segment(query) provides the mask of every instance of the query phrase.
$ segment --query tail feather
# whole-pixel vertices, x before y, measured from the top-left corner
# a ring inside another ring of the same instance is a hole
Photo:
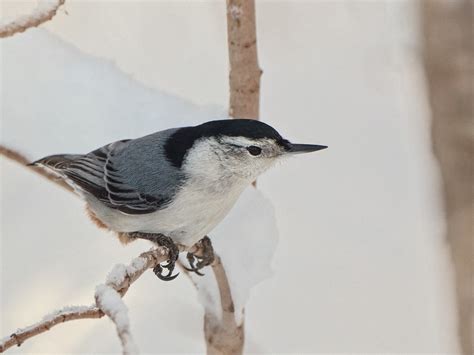
[[[63,170],[68,168],[72,162],[82,157],[82,155],[66,154],[68,155],[54,155],[48,156],[28,164],[30,166],[41,166],[53,169],[54,170]]]

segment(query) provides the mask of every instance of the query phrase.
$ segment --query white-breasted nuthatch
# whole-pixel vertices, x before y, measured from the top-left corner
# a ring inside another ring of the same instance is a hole
[[[164,267],[168,269],[168,275],[164,277],[160,266],[154,271],[161,279],[170,280],[177,276],[171,276],[178,253],[175,243],[189,247],[200,241],[206,247],[212,248],[206,236],[227,214],[245,188],[279,159],[295,154],[317,151],[327,147],[320,145],[294,144],[285,139],[272,127],[259,121],[243,119],[228,119],[208,122],[194,127],[173,128],[135,139],[117,141],[84,155],[52,155],[31,163],[46,168],[65,179],[86,202],[95,219],[112,231],[119,232],[122,237],[147,239],[170,248],[170,261]],[[193,272],[212,262],[212,256],[194,266],[193,255],[188,255]]]

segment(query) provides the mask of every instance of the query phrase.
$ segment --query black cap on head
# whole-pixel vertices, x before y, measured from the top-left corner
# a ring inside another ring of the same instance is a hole
[[[240,136],[253,139],[258,139],[267,138],[272,139],[278,142],[283,140],[280,134],[272,127],[267,124],[260,121],[248,119],[227,119],[225,120],[220,120],[207,122],[198,126],[194,127],[195,131],[200,134],[201,137],[208,136],[226,136],[235,137]]]
[[[193,145],[196,140],[204,137],[221,136],[238,137],[240,136],[255,139],[269,138],[274,140],[283,146],[287,143],[275,129],[264,123],[256,120],[246,119],[226,119],[222,120],[210,121],[197,126],[180,128],[170,136],[165,146],[165,152],[168,159],[174,166],[181,167],[182,163],[187,152]]]

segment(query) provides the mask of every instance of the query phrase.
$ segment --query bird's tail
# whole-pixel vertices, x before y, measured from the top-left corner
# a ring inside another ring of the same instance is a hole
[[[51,169],[59,172],[60,171],[68,168],[72,162],[82,157],[82,155],[65,154],[67,155],[54,155],[48,156],[28,164],[30,166],[39,166]]]

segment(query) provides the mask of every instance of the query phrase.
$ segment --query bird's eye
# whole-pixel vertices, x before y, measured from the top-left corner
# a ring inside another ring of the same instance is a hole
[[[251,155],[256,156],[260,155],[262,151],[263,150],[259,147],[255,146],[251,146],[247,147],[247,149]]]

